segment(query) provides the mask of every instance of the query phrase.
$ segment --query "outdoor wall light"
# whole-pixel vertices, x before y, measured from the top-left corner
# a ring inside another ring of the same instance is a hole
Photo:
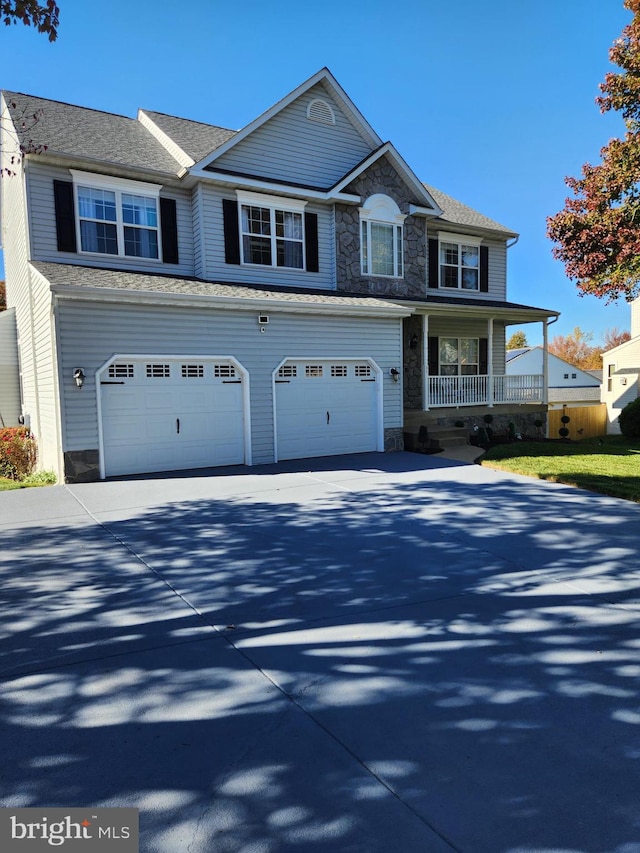
[[[418,338],[417,334],[414,333],[411,337],[409,341],[409,348],[413,350],[417,348],[418,342]]]
[[[399,376],[400,374],[398,369],[394,367],[390,369],[390,374],[394,382],[398,382],[399,380]]]
[[[77,386],[77,387],[81,388],[83,386],[85,379],[85,374],[82,368],[76,368],[73,373],[73,378]]]

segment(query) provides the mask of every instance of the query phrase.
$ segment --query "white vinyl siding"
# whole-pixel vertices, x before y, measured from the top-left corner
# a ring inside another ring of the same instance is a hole
[[[30,201],[30,218],[32,257],[37,260],[74,263],[90,266],[108,266],[114,268],[165,274],[170,273],[185,275],[194,275],[193,217],[190,192],[179,189],[162,189],[160,196],[175,199],[178,234],[179,265],[166,264],[144,258],[112,255],[97,255],[81,253],[58,252],[57,246],[53,180],[72,181],[69,170],[31,161],[27,175],[27,183]]]
[[[235,356],[248,371],[250,380],[253,465],[272,461],[274,451],[272,373],[283,358],[371,357],[383,370],[384,426],[388,428],[402,426],[401,383],[393,383],[388,369],[401,363],[401,321],[396,319],[354,318],[339,316],[314,317],[270,312],[270,321],[263,335],[259,330],[255,312],[230,312],[144,306],[126,308],[88,302],[61,300],[58,306],[60,335],[65,342],[62,355],[61,375],[65,377],[63,392],[66,417],[64,440],[65,451],[98,448],[95,373],[114,352]],[[81,365],[88,378],[80,391],[72,383],[72,371]]]
[[[212,163],[212,168],[219,168],[287,182],[299,183],[328,189],[367,156],[371,151],[370,147],[322,85],[318,84],[280,112]],[[308,105],[317,98],[321,98],[332,107],[336,122],[333,126],[307,119]]]
[[[620,433],[618,417],[623,408],[640,395],[640,337],[635,337],[630,341],[623,344],[603,356],[603,378],[601,400],[607,404],[608,426],[608,432],[614,434]],[[609,365],[613,365],[613,371],[609,370]],[[612,375],[609,383],[609,375],[611,371]]]
[[[488,338],[488,325],[486,320],[464,320],[451,318],[429,317],[428,332],[428,337],[463,338]],[[493,374],[500,375],[505,374],[505,327],[503,323],[494,320],[493,329]]]
[[[23,173],[18,169],[18,175],[0,180],[4,229],[3,236],[8,307],[14,307],[19,346],[20,381],[22,397],[22,411],[27,417],[38,443],[38,467],[58,470],[58,450],[59,424],[56,394],[54,337],[51,313],[51,296],[48,284],[29,264],[28,226],[25,202],[25,183]]]
[[[57,393],[55,339],[51,306],[51,296],[49,284],[41,275],[34,270],[32,276],[34,341],[37,367],[37,391],[39,407],[39,428],[38,441],[39,467],[46,469],[57,469],[59,458],[58,448],[59,428]]]
[[[229,191],[225,193],[210,185],[202,188],[203,235],[206,242],[201,255],[206,264],[202,273],[205,279],[222,281],[326,289],[335,289],[335,247],[333,213],[333,205],[322,205],[309,202],[305,207],[305,212],[318,214],[318,242],[319,272],[315,273],[293,268],[251,265],[250,269],[243,264],[226,264],[225,259],[225,249],[223,235],[223,210],[222,199],[230,197]]]
[[[636,337],[640,338],[640,296],[631,304],[631,328],[630,332],[633,339]]]
[[[17,344],[17,332],[15,318],[15,309],[8,309],[0,313],[0,428],[4,427],[17,426],[19,422],[20,408],[19,366]]]

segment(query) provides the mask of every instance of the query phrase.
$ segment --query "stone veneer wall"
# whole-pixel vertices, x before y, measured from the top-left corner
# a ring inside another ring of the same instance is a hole
[[[501,407],[489,409],[481,413],[466,414],[463,406],[459,410],[459,414],[453,415],[449,413],[438,416],[438,409],[432,409],[429,413],[429,424],[437,427],[451,429],[457,427],[460,422],[464,425],[460,429],[462,435],[466,431],[470,433],[474,431],[474,427],[490,427],[495,435],[506,435],[509,431],[509,423],[513,422],[516,432],[524,435],[542,437],[546,435],[547,413],[543,408],[528,412],[524,407],[519,407],[509,410],[508,406],[503,409]],[[491,415],[493,419],[490,423],[485,423],[484,414]],[[542,422],[540,428],[535,425],[537,421]]]
[[[360,220],[358,207],[341,204],[335,206],[337,290],[375,295],[404,296],[424,296],[426,292],[426,275],[427,251],[425,222],[423,218],[408,215],[410,203],[414,201],[410,194],[407,186],[387,158],[383,157],[348,186],[344,191],[359,195],[364,203],[372,194],[381,193],[392,198],[406,217],[403,228],[404,246],[404,277],[400,279],[362,275],[360,252]]]
[[[68,451],[64,453],[64,468],[65,482],[70,483],[79,483],[96,481],[100,479],[99,458],[99,451],[97,450]]]
[[[397,428],[386,428],[384,431],[384,452],[398,452],[404,450],[404,436],[403,427]]]
[[[404,319],[403,324],[403,353],[404,367],[403,404],[405,409],[423,410],[423,391],[422,384],[423,362],[422,319],[421,315],[414,315]],[[415,334],[416,340],[416,346],[412,349],[410,345],[410,340]]]

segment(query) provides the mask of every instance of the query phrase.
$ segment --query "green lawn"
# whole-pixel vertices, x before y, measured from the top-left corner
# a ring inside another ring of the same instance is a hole
[[[56,476],[50,471],[39,471],[31,474],[21,481],[17,481],[10,479],[0,477],[0,491],[14,490],[19,489],[45,486],[55,484],[56,482]]]
[[[6,479],[4,478],[0,478],[0,491],[3,491],[23,488],[22,484],[13,480]]]
[[[481,462],[485,466],[575,486],[608,495],[640,502],[640,440],[629,440],[619,436],[606,436],[601,439],[586,439],[582,441],[518,442],[496,446],[487,451]]]

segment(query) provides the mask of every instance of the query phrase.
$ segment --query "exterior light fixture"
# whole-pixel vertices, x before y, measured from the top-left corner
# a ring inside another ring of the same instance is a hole
[[[83,386],[85,379],[85,374],[82,368],[75,368],[73,374],[73,378],[78,388],[80,388]]]
[[[418,338],[417,334],[414,333],[411,337],[409,341],[409,348],[413,350],[417,348],[418,342]]]
[[[399,376],[400,374],[398,369],[394,367],[390,369],[390,374],[394,382],[398,382],[399,380]]]

